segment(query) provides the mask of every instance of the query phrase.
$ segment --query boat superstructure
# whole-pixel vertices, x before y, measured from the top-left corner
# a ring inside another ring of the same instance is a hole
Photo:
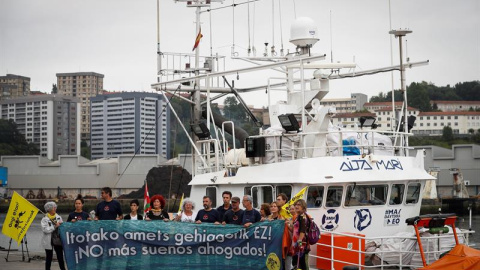
[[[407,218],[419,215],[425,181],[436,179],[424,170],[424,151],[413,152],[408,145],[409,128],[407,105],[396,112],[398,119],[391,131],[376,131],[373,119],[363,117],[354,130],[332,125],[331,119],[336,112],[334,107],[321,106],[320,101],[329,91],[329,80],[356,76],[351,70],[356,63],[325,63],[325,55],[313,55],[310,49],[318,39],[316,27],[311,19],[301,18],[292,27],[292,40],[296,47],[295,52],[279,56],[245,57],[232,53],[233,58],[251,63],[251,66],[228,70],[217,64],[226,60],[223,56],[213,55],[202,57],[196,52],[195,68],[186,63],[182,72],[175,68],[167,68],[165,63],[159,67],[160,80],[151,86],[164,93],[178,96],[193,106],[192,128],[195,135],[190,136],[193,148],[193,179],[191,183],[191,198],[199,203],[204,195],[210,196],[216,206],[220,205],[222,192],[229,190],[234,196],[253,195],[255,208],[259,208],[261,204],[275,201],[278,194],[285,193],[290,198],[306,186],[309,188],[304,197],[308,205],[308,211],[323,231],[358,233],[367,237],[390,236],[402,231],[412,231],[405,222]],[[286,101],[268,104],[271,125],[268,129],[260,128],[259,135],[249,135],[238,143],[229,143],[226,137],[227,130],[235,137],[236,127],[232,121],[218,121],[210,107],[211,101],[230,93],[237,95],[258,90],[270,92],[281,88],[286,94]],[[277,75],[262,75],[256,86],[238,87],[229,83],[228,76],[239,77],[267,71]],[[385,71],[400,70],[429,62],[424,61],[385,68],[362,72],[366,74]],[[214,1],[188,1],[187,6],[195,7],[198,21],[202,8],[209,8]],[[189,92],[192,98],[184,98],[179,92]],[[202,109],[197,106],[203,107],[204,120],[200,117]],[[401,37],[400,32],[390,33]],[[189,128],[183,127],[187,134]]]

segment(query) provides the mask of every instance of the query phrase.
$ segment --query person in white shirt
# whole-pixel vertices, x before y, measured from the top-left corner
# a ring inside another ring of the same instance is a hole
[[[135,199],[131,201],[130,204],[131,213],[128,214],[124,216],[124,219],[127,220],[143,220],[143,216],[140,214],[138,214],[139,201],[136,199]]]
[[[183,201],[181,208],[182,210],[180,214],[175,218],[176,221],[187,222],[191,222],[191,223],[195,222],[195,219],[197,215],[197,211],[194,211],[195,205],[195,203],[189,198],[185,198]]]

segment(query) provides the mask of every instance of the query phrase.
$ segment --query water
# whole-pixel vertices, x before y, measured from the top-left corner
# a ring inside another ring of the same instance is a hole
[[[31,225],[27,233],[27,238],[28,248],[30,252],[35,253],[39,253],[44,254],[44,249],[40,245],[42,234],[40,222],[43,216],[40,212],[37,216],[34,221]],[[472,229],[475,230],[476,228],[476,233],[470,236],[470,244],[475,244],[474,248],[480,249],[480,215],[473,215],[472,218]],[[463,229],[469,229],[469,220],[468,215],[464,217],[458,217],[457,222],[457,227]],[[8,248],[10,238],[9,238],[3,234],[0,234],[0,247]],[[6,214],[2,213],[0,216],[0,227],[3,226]],[[16,241],[12,241],[11,249],[22,249],[18,246]],[[69,214],[60,214],[65,222]]]

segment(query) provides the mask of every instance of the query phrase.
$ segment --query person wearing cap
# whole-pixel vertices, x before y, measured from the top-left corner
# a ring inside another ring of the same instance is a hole
[[[221,219],[220,215],[217,210],[212,208],[211,206],[212,204],[211,200],[209,196],[204,196],[203,199],[203,203],[204,209],[199,210],[197,215],[195,219],[195,223],[199,224],[204,223],[209,223],[220,224],[222,220]]]
[[[231,200],[231,204],[232,208],[230,210],[226,211],[222,223],[223,225],[228,224],[242,225],[243,216],[244,212],[240,207],[240,198],[238,197],[233,197]]]
[[[242,225],[244,225],[244,227],[248,227],[252,224],[261,221],[261,215],[257,210],[253,208],[253,200],[252,196],[248,195],[244,195],[242,202],[243,205],[245,209],[242,221]]]

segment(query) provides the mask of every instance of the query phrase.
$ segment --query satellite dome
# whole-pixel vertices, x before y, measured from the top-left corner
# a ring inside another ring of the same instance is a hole
[[[302,47],[309,47],[314,45],[319,39],[317,35],[318,31],[314,21],[310,18],[306,17],[299,17],[292,23],[290,31],[290,42],[297,46]]]

